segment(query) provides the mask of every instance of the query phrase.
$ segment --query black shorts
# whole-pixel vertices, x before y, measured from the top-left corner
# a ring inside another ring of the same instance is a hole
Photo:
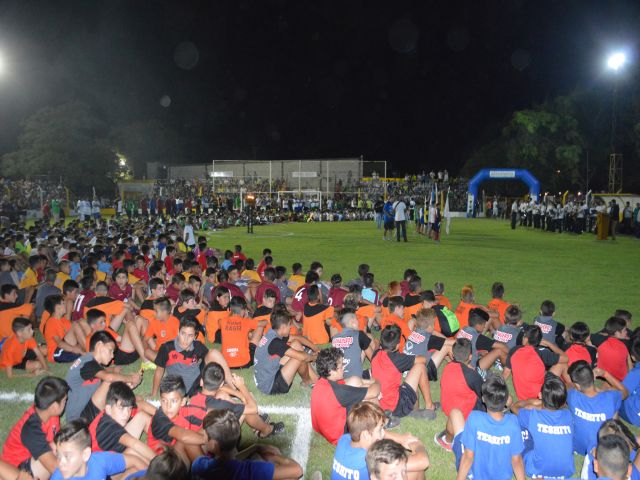
[[[19,464],[18,469],[20,471],[26,472],[33,477],[34,477],[32,470],[31,465],[32,458],[28,458],[21,463]]]
[[[409,384],[403,383],[400,387],[399,393],[399,397],[398,402],[394,411],[393,410],[393,415],[397,417],[404,417],[410,414],[414,409],[416,403],[418,399],[417,394]]]
[[[438,372],[437,368],[431,358],[429,361],[427,362],[426,367],[429,382],[430,381],[437,381],[438,379]]]
[[[271,394],[285,394],[289,392],[291,385],[286,382],[281,373],[281,367],[276,374],[270,393]]]
[[[82,411],[80,417],[85,420],[87,424],[91,424],[91,422],[102,412],[93,403],[90,399],[89,401]]]
[[[384,229],[387,230],[394,230],[395,226],[395,222],[393,221],[386,221],[388,222],[384,222]]]
[[[24,357],[20,363],[16,365],[13,366],[13,368],[22,370],[26,369],[26,365],[28,361],[33,361],[37,360],[37,357],[33,349],[27,349],[27,350]]]
[[[57,348],[53,354],[53,358],[56,363],[69,363],[73,362],[78,359],[81,355],[71,352],[66,351],[61,348]]]
[[[231,369],[244,369],[252,367],[254,363],[255,352],[256,350],[256,345],[252,343],[249,343],[249,347],[250,359],[248,363],[242,366],[236,367],[231,367]]]
[[[114,365],[129,365],[135,362],[140,357],[136,351],[128,352],[118,348],[114,355]]]
[[[367,370],[363,370],[362,377],[362,379],[366,380],[370,380],[371,378],[371,374],[370,370],[366,369]]]

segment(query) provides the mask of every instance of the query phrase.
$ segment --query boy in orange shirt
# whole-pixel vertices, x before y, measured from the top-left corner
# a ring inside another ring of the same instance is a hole
[[[62,295],[54,295],[48,297],[45,301],[45,309],[50,315],[43,328],[44,337],[47,344],[47,360],[50,362],[65,363],[69,363],[74,361],[84,353],[83,348],[84,336],[82,330],[78,324],[72,325],[69,319],[65,318],[66,312],[66,307]]]
[[[154,300],[154,306],[155,314],[153,318],[149,320],[147,328],[144,332],[144,337],[146,341],[145,357],[154,362],[158,350],[161,345],[176,338],[179,331],[179,320],[171,314],[171,305],[170,300],[166,297],[162,297]]]
[[[395,325],[399,327],[401,334],[398,347],[398,351],[403,351],[404,349],[405,343],[411,334],[412,324],[414,322],[406,322],[404,319],[404,299],[400,296],[395,296],[390,298],[388,303],[389,315],[383,317],[380,323],[380,328],[383,329],[388,326]]]
[[[33,328],[29,319],[20,317],[13,320],[12,325],[13,334],[4,342],[0,356],[0,368],[4,368],[8,378],[19,376],[25,376],[38,375],[49,370],[47,362],[35,341],[33,337]],[[26,371],[26,375],[17,375],[13,373],[13,368]]]
[[[446,307],[450,310],[453,310],[452,305],[449,299],[444,294],[445,290],[445,286],[443,282],[435,282],[434,285],[433,291],[435,295],[438,304]]]
[[[18,288],[12,284],[5,284],[0,289],[0,349],[2,340],[12,335],[12,323],[15,318],[22,317],[31,318],[34,311],[33,304],[27,303],[20,305],[17,304],[18,296]]]
[[[230,316],[221,318],[220,321],[220,326],[222,345],[222,353],[226,361],[230,368],[247,368],[253,365],[254,356],[256,347],[262,336],[263,331],[267,323],[265,320],[259,321],[248,316],[247,304],[244,298],[235,296],[231,298],[229,305],[230,309]]]
[[[506,310],[511,304],[503,300],[504,290],[504,285],[500,282],[495,282],[492,286],[491,292],[492,294],[492,300],[487,304],[487,308],[498,313],[500,323],[504,325],[505,319],[505,314]]]
[[[338,333],[338,329],[332,332],[329,326],[332,321],[335,322],[335,312],[333,307],[322,304],[322,297],[318,285],[310,285],[307,290],[308,303],[303,306],[303,336],[307,337],[315,345],[330,343],[330,334]]]

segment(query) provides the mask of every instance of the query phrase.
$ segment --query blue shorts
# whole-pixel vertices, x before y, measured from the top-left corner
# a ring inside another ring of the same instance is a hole
[[[464,449],[461,440],[462,432],[461,432],[454,436],[452,447],[452,452],[454,453],[456,466],[456,471],[459,470],[460,463],[463,453]]]
[[[54,351],[53,358],[56,363],[69,363],[73,362],[81,356],[75,353],[66,351],[61,348],[58,348]]]

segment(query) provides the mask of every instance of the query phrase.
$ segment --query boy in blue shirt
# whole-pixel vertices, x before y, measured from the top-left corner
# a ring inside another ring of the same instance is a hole
[[[196,479],[229,478],[245,478],[255,480],[270,480],[274,478],[300,478],[304,473],[300,465],[292,459],[282,456],[276,447],[269,445],[257,445],[243,451],[243,458],[250,458],[259,455],[263,460],[237,460],[238,451],[237,447],[240,437],[241,430],[239,420],[231,410],[225,409],[215,409],[208,412],[203,421],[203,428],[208,440],[204,447],[205,452],[210,454],[196,458],[191,467],[191,478]]]
[[[567,396],[565,384],[560,378],[552,374],[547,374],[540,394],[541,399],[529,399],[518,402],[512,406],[512,411],[517,414],[525,442],[524,460],[527,477],[543,477],[568,478],[574,473],[573,443],[573,418],[568,409],[564,408]]]
[[[574,451],[580,455],[584,455],[597,444],[597,433],[602,423],[608,419],[613,418],[620,408],[622,401],[628,394],[626,388],[614,377],[609,373],[599,368],[593,369],[585,360],[579,360],[571,365],[568,371],[574,390],[570,384],[567,399],[567,403],[573,417],[574,427]],[[610,384],[613,390],[601,391],[595,387],[595,377],[601,377]]]
[[[627,390],[629,395],[624,401],[620,410],[620,417],[626,421],[636,426],[640,426],[640,337],[635,337],[632,341],[630,352],[631,357],[635,364],[634,368],[627,374],[622,383]]]
[[[409,453],[407,461],[407,478],[424,478],[424,471],[429,467],[429,459],[424,445],[413,435],[395,433],[388,431],[384,427],[388,420],[383,410],[377,405],[370,402],[361,402],[352,407],[347,418],[347,426],[350,433],[343,435],[338,441],[332,467],[331,480],[352,480],[356,478],[360,480],[369,480],[369,474],[367,469],[366,458],[367,451],[375,442],[384,438],[393,440],[402,445]]]
[[[456,409],[452,410],[448,422],[452,423],[451,428],[456,433],[452,447],[455,455],[458,469],[457,480],[464,480],[471,477],[475,480],[489,479],[494,480],[510,480],[514,474],[517,480],[525,480],[525,474],[523,460],[521,455],[524,448],[520,426],[515,415],[503,413],[506,407],[509,396],[505,380],[500,376],[490,375],[482,386],[482,400],[488,412],[472,411],[469,415],[465,424],[462,412]]]
[[[125,472],[125,476],[143,469],[145,465],[142,460],[136,456],[109,452],[91,452],[91,438],[85,422],[79,419],[69,422],[56,433],[54,440],[56,447],[57,467],[50,480],[68,480],[72,479],[101,480]]]

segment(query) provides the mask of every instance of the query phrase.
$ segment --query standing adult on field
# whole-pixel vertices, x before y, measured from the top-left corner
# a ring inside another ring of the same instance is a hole
[[[616,240],[616,231],[619,220],[620,214],[620,210],[618,205],[615,199],[612,199],[610,205],[609,213],[610,221],[609,223],[610,227],[610,232],[612,240]]]
[[[381,229],[383,225],[383,213],[385,202],[384,202],[382,197],[378,197],[378,198],[375,203],[373,209],[374,207],[376,221],[377,229]]]
[[[511,229],[514,230],[516,229],[517,218],[518,212],[518,204],[517,200],[514,200],[511,207]]]
[[[405,243],[407,241],[406,226],[406,214],[407,206],[405,202],[402,198],[398,198],[393,204],[394,217],[396,229],[396,234],[397,242],[401,242],[400,241],[401,232]]]

